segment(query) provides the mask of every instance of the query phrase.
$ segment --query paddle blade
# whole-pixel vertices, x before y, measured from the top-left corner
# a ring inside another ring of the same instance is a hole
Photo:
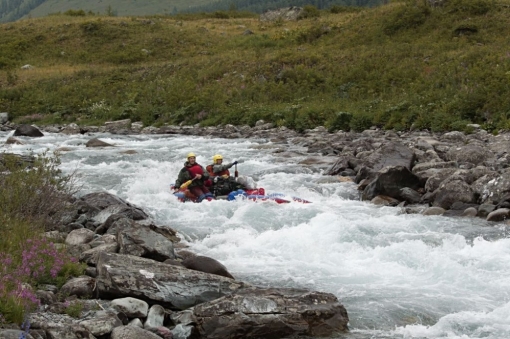
[[[238,178],[237,164],[235,164],[235,170],[234,175],[235,173],[235,178]]]

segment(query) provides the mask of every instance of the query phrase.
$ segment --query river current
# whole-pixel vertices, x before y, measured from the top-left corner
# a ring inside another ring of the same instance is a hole
[[[102,190],[112,193],[144,209],[158,224],[173,227],[194,252],[215,258],[224,264],[237,279],[261,286],[296,287],[334,293],[348,310],[350,333],[337,337],[348,339],[389,338],[492,338],[510,338],[510,226],[488,223],[482,219],[452,218],[403,214],[400,208],[375,206],[360,200],[354,183],[322,183],[323,173],[298,166],[303,157],[282,158],[272,153],[270,141],[262,139],[215,139],[193,136],[168,136],[146,135],[126,136],[103,134],[71,136],[47,133],[41,138],[19,138],[25,145],[5,145],[5,141],[13,132],[0,132],[0,151],[22,154],[50,152],[63,147],[70,150],[61,153],[61,168],[64,173],[76,173],[81,195]],[[186,154],[191,151],[197,154],[197,162],[204,166],[211,163],[212,154],[221,153],[227,161],[239,160],[238,174],[252,176],[268,193],[279,192],[309,200],[311,204],[238,201],[215,201],[198,204],[179,202],[172,194],[170,188],[185,160]],[[109,148],[86,148],[85,143],[94,136],[116,146]]]

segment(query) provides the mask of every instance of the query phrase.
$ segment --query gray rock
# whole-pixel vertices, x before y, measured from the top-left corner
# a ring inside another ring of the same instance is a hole
[[[114,145],[107,143],[97,138],[93,138],[86,143],[86,147],[114,147]]]
[[[9,120],[9,114],[6,112],[0,112],[0,124],[4,124],[8,122]]]
[[[470,207],[463,211],[462,217],[463,216],[470,217],[476,217],[478,212],[476,208],[472,207]]]
[[[148,313],[147,318],[144,324],[144,329],[155,329],[159,327],[163,326],[165,314],[165,310],[162,306],[155,304],[157,305],[154,305],[150,308]]]
[[[99,296],[106,298],[131,297],[143,299],[153,304],[157,304],[170,309],[183,309],[233,293],[237,290],[247,285],[242,282],[238,282],[228,278],[191,270],[177,266],[164,264],[153,260],[126,255],[107,253],[100,253],[97,262],[98,275],[96,279]]]
[[[446,180],[441,184],[439,188],[434,191],[434,200],[432,204],[434,206],[440,207],[445,209],[449,209],[453,203],[458,202],[471,203],[475,203],[476,201],[475,195],[471,188],[467,183],[462,180],[458,179],[453,179],[451,180]]]
[[[34,337],[26,332],[21,330],[9,329],[0,329],[0,338],[3,339],[16,339],[23,338],[30,339],[34,339]]]
[[[340,304],[335,296],[328,293],[310,292],[305,290],[291,289],[271,289],[249,288],[228,296],[198,305],[189,310],[174,314],[170,317],[177,325],[182,324],[183,331],[186,326],[194,326],[202,338],[216,339],[225,338],[238,338],[241,332],[243,338],[268,338],[268,332],[271,338],[295,337],[302,336],[325,337],[335,333],[348,331],[348,317],[344,307]]]
[[[111,339],[161,339],[161,337],[144,329],[140,328],[136,326],[126,325],[128,326],[121,326],[114,328],[111,334]]]
[[[502,209],[498,209],[489,213],[486,218],[487,221],[497,221],[495,222],[503,221],[509,219],[510,213],[510,209],[506,208],[500,208]]]
[[[401,194],[401,189],[407,187],[416,190],[420,188],[420,179],[415,175],[405,166],[397,166],[395,167],[388,167],[383,169],[378,172],[376,178],[364,189],[362,197],[363,200],[370,200],[379,195],[385,195],[397,199],[401,199],[400,192]]]
[[[119,247],[120,246],[116,243],[107,243],[109,244],[105,244],[95,247],[94,247],[81,253],[79,257],[79,261],[91,265],[95,265],[97,261],[97,254],[102,252],[113,253],[118,253]]]
[[[82,277],[73,278],[65,283],[60,290],[60,294],[67,296],[72,296],[74,295],[80,297],[89,298],[93,297],[95,288],[95,279],[88,276],[80,276]]]
[[[436,215],[440,215],[444,214],[446,210],[444,208],[438,207],[430,207],[421,213],[424,215],[429,215],[427,216]]]
[[[90,242],[94,239],[94,232],[90,230],[84,228],[80,228],[72,231],[67,235],[65,242],[66,244],[71,246],[78,245],[86,244]]]
[[[111,307],[125,314],[130,318],[136,318],[141,317],[146,318],[149,311],[149,306],[147,302],[135,298],[129,297],[121,298],[112,300]]]
[[[173,242],[169,240],[164,236],[147,227],[133,223],[130,225],[125,225],[117,227],[117,239],[119,246],[119,254],[127,254],[154,259],[154,260],[163,261],[167,259],[175,259],[175,255],[174,251]]]
[[[93,335],[97,337],[109,334],[117,327],[122,326],[122,323],[115,313],[106,311],[98,311],[89,316],[89,319],[83,320],[79,322],[79,325],[83,327],[89,331]]]
[[[17,127],[13,135],[14,136],[19,136],[38,137],[43,137],[44,135],[37,127],[29,125],[23,124]]]

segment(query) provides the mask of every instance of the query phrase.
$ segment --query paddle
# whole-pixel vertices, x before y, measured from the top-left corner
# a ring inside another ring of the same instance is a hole
[[[189,180],[182,184],[179,189],[186,189],[196,178],[196,177],[194,178]]]
[[[237,182],[238,175],[237,164],[235,164],[235,172],[234,173],[235,179]]]

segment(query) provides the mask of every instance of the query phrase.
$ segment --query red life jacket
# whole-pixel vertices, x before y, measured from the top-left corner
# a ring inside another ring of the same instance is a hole
[[[188,170],[191,176],[191,178],[195,178],[197,174],[203,175],[203,170],[201,166],[198,164],[196,163],[190,166],[187,166],[187,170]]]
[[[230,173],[228,169],[226,169],[220,172],[216,173],[213,172],[213,164],[211,164],[207,166],[206,169],[210,175],[212,177],[217,176],[221,176],[225,175],[230,176]]]

